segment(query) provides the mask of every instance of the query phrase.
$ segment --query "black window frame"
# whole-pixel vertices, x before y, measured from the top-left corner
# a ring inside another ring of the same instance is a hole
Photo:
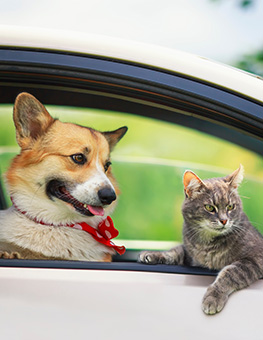
[[[262,103],[225,88],[163,69],[121,60],[84,54],[35,49],[0,47],[0,103],[13,104],[16,96],[21,92],[28,91],[46,105],[57,105],[85,107],[130,113],[163,120],[171,122],[211,134],[237,144],[263,156],[263,107]],[[112,270],[129,270],[202,275],[216,275],[216,272],[205,269],[159,265],[152,266],[134,263],[137,253],[132,251],[124,258],[115,256],[115,262],[105,263],[70,261],[24,260],[14,260],[0,259],[0,267],[58,268]],[[0,187],[1,209],[6,208],[6,203],[2,195],[2,188]]]

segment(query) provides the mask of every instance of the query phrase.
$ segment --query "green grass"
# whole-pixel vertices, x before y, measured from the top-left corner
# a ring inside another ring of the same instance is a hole
[[[242,163],[246,171],[246,175],[240,189],[245,211],[255,226],[263,232],[263,212],[262,208],[263,196],[263,159],[254,153],[230,143],[190,129],[151,119],[124,114],[86,109],[49,107],[50,114],[64,121],[72,121],[85,126],[90,126],[102,131],[114,129],[124,125],[129,127],[128,133],[119,143],[113,153],[113,171],[119,183],[122,193],[113,216],[116,226],[119,230],[121,239],[180,241],[182,224],[181,206],[184,198],[182,180],[182,175],[186,169],[190,169],[198,174],[202,178],[214,177],[227,175],[233,171]],[[16,145],[15,134],[11,114],[12,108],[7,104],[0,107],[1,130],[0,141],[0,161],[1,173],[5,172],[11,158],[15,154],[12,149]]]

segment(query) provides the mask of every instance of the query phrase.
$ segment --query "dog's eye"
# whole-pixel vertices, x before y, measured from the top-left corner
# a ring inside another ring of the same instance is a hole
[[[106,162],[106,164],[104,165],[104,169],[106,173],[108,169],[112,163],[110,161]]]
[[[82,165],[86,162],[86,158],[85,155],[84,155],[80,153],[81,154],[75,154],[70,156],[73,161],[77,164]]]

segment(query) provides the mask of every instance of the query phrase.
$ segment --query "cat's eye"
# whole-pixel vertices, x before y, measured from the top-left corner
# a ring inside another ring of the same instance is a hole
[[[86,163],[87,159],[86,159],[85,155],[84,155],[80,153],[79,154],[75,154],[70,156],[74,163],[81,165],[84,165],[82,164]]]
[[[108,169],[112,163],[109,161],[108,160],[104,166],[104,169],[106,173]]]
[[[212,205],[207,204],[204,206],[207,211],[210,212],[214,212],[215,211],[215,207]]]
[[[235,205],[233,204],[228,204],[227,207],[228,212],[229,211],[234,209],[235,207]]]

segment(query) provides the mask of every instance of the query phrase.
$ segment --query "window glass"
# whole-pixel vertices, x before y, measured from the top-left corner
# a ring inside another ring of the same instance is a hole
[[[245,178],[239,191],[242,198],[245,211],[254,225],[263,232],[263,213],[262,209],[263,193],[263,159],[255,153],[220,139],[201,132],[174,124],[148,118],[127,114],[91,109],[51,106],[46,107],[53,117],[58,118],[62,121],[72,122],[104,131],[116,129],[124,125],[128,126],[128,132],[116,147],[112,154],[113,172],[118,182],[122,193],[113,217],[116,226],[120,232],[119,238],[125,240],[131,247],[150,248],[150,240],[153,248],[167,248],[171,246],[171,242],[180,242],[182,238],[182,222],[181,207],[184,197],[182,181],[184,170],[189,169],[197,173],[199,177],[204,178],[224,176],[238,168],[240,163],[245,166]],[[19,151],[15,139],[15,131],[12,119],[12,105],[1,105],[0,110],[1,126],[0,145],[1,173],[4,173],[12,157]]]

